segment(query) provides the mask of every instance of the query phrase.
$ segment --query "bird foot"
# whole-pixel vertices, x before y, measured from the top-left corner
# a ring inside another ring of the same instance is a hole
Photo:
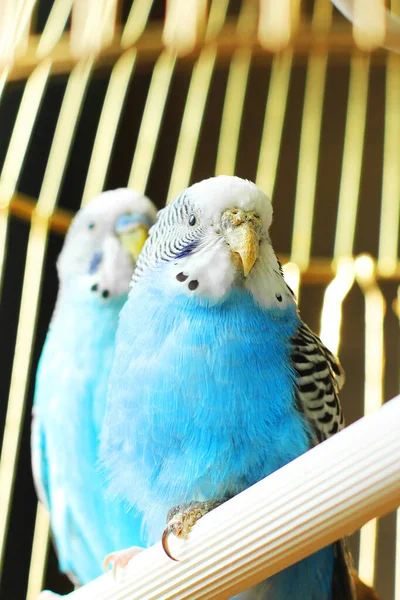
[[[167,556],[173,560],[177,561],[178,559],[174,558],[170,552],[168,544],[168,537],[172,532],[177,538],[186,539],[197,521],[206,514],[218,506],[226,501],[226,499],[222,500],[196,501],[179,505],[171,509],[167,515],[167,525],[162,535],[162,545]]]
[[[106,556],[103,562],[103,566],[105,571],[107,571],[111,563],[112,569],[114,579],[116,579],[117,573],[118,568],[125,568],[132,559],[145,549],[143,548],[134,546],[129,548],[119,551],[112,552]]]

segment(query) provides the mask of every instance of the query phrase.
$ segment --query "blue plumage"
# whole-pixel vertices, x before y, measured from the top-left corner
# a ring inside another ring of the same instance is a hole
[[[219,501],[238,493],[305,452],[314,444],[344,427],[337,394],[344,375],[337,361],[310,330],[301,322],[293,295],[287,287],[269,238],[272,208],[266,196],[252,183],[233,177],[220,176],[196,184],[184,192],[161,212],[137,264],[128,300],[121,313],[102,435],[101,456],[110,489],[143,516],[148,541],[160,540],[168,510],[183,503]],[[353,597],[348,575],[342,548],[326,548],[244,593],[241,598],[271,600],[348,600]],[[175,528],[173,517],[164,533],[182,535],[184,516],[179,510],[179,527]]]
[[[34,479],[39,498],[49,510],[53,535],[61,569],[76,583],[86,583],[102,574],[104,557],[117,548],[141,544],[141,519],[134,517],[125,504],[109,497],[98,469],[100,434],[105,409],[108,383],[112,363],[119,312],[126,300],[133,269],[150,224],[154,222],[156,211],[149,199],[126,188],[102,193],[79,211],[69,230],[57,264],[60,286],[55,309],[38,367],[33,411],[32,434],[32,458]],[[128,242],[132,236],[137,238],[133,244]],[[122,232],[116,225],[123,221]]]
[[[300,323],[295,307],[283,312],[278,309],[263,310],[244,290],[234,290],[221,305],[200,305],[183,295],[168,299],[157,288],[158,273],[154,279],[142,278],[131,290],[129,301],[122,310],[117,340],[115,361],[110,382],[109,413],[103,438],[108,467],[113,473],[112,488],[143,512],[152,542],[160,537],[168,509],[179,503],[236,494],[309,449],[311,433],[294,403],[294,373],[290,366],[291,337]],[[304,586],[303,600],[329,598],[330,572],[333,565],[333,550],[329,549],[307,560],[295,584]],[[324,578],[315,567],[320,562],[329,564]],[[284,590],[281,595],[273,594],[274,600],[292,598]],[[313,572],[315,593],[309,595],[307,589],[313,589]],[[284,589],[293,585],[289,579]]]
[[[99,434],[105,407],[106,392],[114,348],[114,342],[119,312],[126,297],[120,297],[103,304],[86,290],[80,290],[75,287],[62,299],[57,308],[57,315],[47,337],[38,369],[34,407],[35,421],[33,432],[34,445],[41,444],[41,449],[33,448],[33,454],[38,451],[40,456],[40,476],[50,514],[61,570],[76,576],[80,582],[85,583],[102,574],[102,561],[106,555],[117,548],[141,543],[141,521],[129,514],[125,505],[108,497],[97,469]]]

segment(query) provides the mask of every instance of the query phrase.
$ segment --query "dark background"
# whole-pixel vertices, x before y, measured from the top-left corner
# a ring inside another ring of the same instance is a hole
[[[36,507],[36,498],[31,477],[29,438],[34,375],[57,294],[55,261],[63,243],[62,236],[51,233],[47,253],[28,398],[0,592],[2,600],[22,600],[25,596]],[[340,178],[349,77],[349,60],[330,57],[325,94],[312,251],[314,257],[332,257]],[[372,61],[366,135],[355,247],[355,253],[367,252],[377,255],[381,196],[385,82],[385,65]],[[275,219],[272,236],[276,252],[286,254],[290,252],[300,132],[307,62],[301,58],[293,68],[274,199]],[[0,439],[3,431],[14,350],[30,223],[11,217],[3,291],[0,309]],[[89,87],[59,198],[59,206],[75,211],[80,203],[99,117],[111,72],[104,70],[95,71]],[[340,356],[347,373],[347,382],[341,396],[347,422],[351,422],[363,415],[364,349],[364,302],[360,291],[355,285],[345,301]],[[146,192],[160,207],[164,206],[191,72],[189,68],[177,70],[173,78],[158,145]],[[52,76],[35,127],[18,187],[19,192],[37,198],[40,188],[67,80],[66,76]],[[263,61],[257,60],[251,69],[242,124],[236,174],[249,179],[255,178],[263,118],[270,74],[270,57]],[[132,78],[105,187],[109,189],[126,185],[151,75],[139,69]],[[192,176],[192,182],[213,175],[222,109],[228,72],[228,66],[217,66],[214,73]],[[397,283],[384,283],[382,287],[388,304],[385,329],[386,369],[384,397],[388,399],[398,393],[399,350],[398,345],[398,321],[390,306],[397,291]],[[377,588],[383,600],[393,600],[395,518],[392,514],[380,521],[377,574]],[[0,108],[0,168],[4,160],[25,82],[8,84]],[[300,305],[303,319],[318,333],[321,305],[325,286],[314,283],[302,287]],[[69,581],[58,572],[55,554],[51,549],[45,586],[53,591],[66,592],[72,590]],[[48,0],[40,0],[35,28],[41,32],[52,3]],[[152,20],[163,19],[164,1],[156,0],[151,15]],[[358,535],[350,542],[357,563]],[[240,2],[231,2],[230,13],[237,13]],[[126,17],[131,2],[123,3],[123,13]]]

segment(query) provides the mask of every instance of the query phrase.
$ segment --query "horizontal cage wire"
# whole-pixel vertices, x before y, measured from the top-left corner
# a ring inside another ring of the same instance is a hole
[[[0,252],[1,337],[0,422],[1,441],[0,478],[0,589],[5,598],[35,600],[43,586],[63,592],[71,590],[69,582],[57,572],[57,560],[49,540],[49,524],[46,512],[36,500],[30,470],[29,433],[35,371],[57,293],[55,262],[71,219],[80,206],[105,189],[127,186],[147,194],[160,208],[191,183],[216,174],[233,174],[255,181],[273,200],[275,215],[271,235],[287,279],[298,298],[302,317],[333,352],[338,352],[346,371],[346,384],[340,396],[348,424],[373,411],[398,392],[399,364],[398,334],[400,262],[398,257],[400,204],[400,57],[377,46],[392,40],[377,21],[365,29],[350,26],[328,0],[280,0],[278,10],[275,0],[213,0],[170,0],[166,11],[162,0],[108,0],[2,1],[0,7]],[[349,541],[362,580],[376,587],[381,600],[400,600],[400,530],[395,513],[369,523]],[[178,23],[183,10],[188,19],[184,33]],[[400,0],[392,0],[391,11],[400,14]]]

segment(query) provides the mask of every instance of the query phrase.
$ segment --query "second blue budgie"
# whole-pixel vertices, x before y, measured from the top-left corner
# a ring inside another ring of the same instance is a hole
[[[112,361],[119,312],[126,300],[134,266],[156,215],[156,209],[148,198],[128,189],[118,189],[100,194],[77,214],[69,230],[57,264],[59,279],[59,290],[55,309],[38,367],[34,402],[32,432],[32,458],[35,483],[39,497],[50,513],[52,531],[61,569],[77,584],[83,584],[102,574],[104,556],[116,547],[141,543],[141,519],[132,517],[123,503],[108,498],[97,469],[99,436],[105,408],[107,387]]]
[[[185,536],[198,517],[307,451],[310,447],[344,427],[338,395],[344,376],[338,361],[300,319],[294,296],[285,281],[269,237],[273,209],[269,200],[253,183],[234,177],[221,176],[193,185],[161,211],[137,264],[128,300],[121,313],[100,451],[111,489],[143,515],[148,537],[152,542],[162,536],[166,547],[168,535]],[[354,594],[342,544],[337,542],[240,595],[241,598],[271,600],[351,600]],[[123,566],[130,551],[114,557]],[[167,513],[169,522],[163,534]]]

